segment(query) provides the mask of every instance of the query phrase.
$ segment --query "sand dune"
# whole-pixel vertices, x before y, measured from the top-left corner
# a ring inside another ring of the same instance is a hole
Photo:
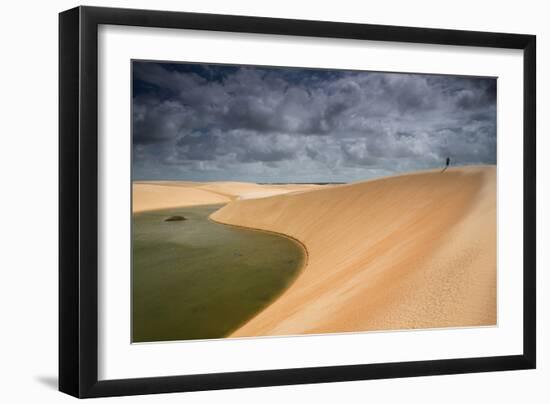
[[[276,335],[431,327],[492,325],[496,323],[496,175],[494,165],[448,169],[445,173],[431,171],[364,182],[283,194],[266,198],[235,200],[213,214],[212,219],[224,223],[284,233],[301,241],[308,250],[308,264],[298,278],[280,298],[232,335],[239,336]]]
[[[320,186],[304,184],[274,185],[262,185],[253,183],[233,182],[212,182],[206,183],[183,181],[135,181],[133,185],[133,213],[146,211],[177,207],[227,203],[237,199],[254,199],[315,188]]]
[[[133,200],[132,209],[134,213],[153,210],[186,206],[226,203],[230,201],[230,198],[194,187],[174,186],[174,184],[156,183],[134,183],[132,191],[133,195]]]

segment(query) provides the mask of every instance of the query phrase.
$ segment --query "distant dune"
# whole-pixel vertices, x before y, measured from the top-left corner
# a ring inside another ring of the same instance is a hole
[[[316,188],[320,186],[304,184],[276,185],[262,185],[253,183],[235,182],[209,182],[205,183],[181,181],[135,181],[133,185],[133,213],[147,211],[188,206],[206,205],[227,203],[236,199],[244,199],[261,198],[286,193]]]
[[[491,325],[496,324],[496,175],[494,166],[451,168],[445,172],[429,171],[352,184],[325,187],[255,199],[235,199],[212,215],[213,221],[283,233],[300,240],[308,250],[308,264],[295,282],[271,305],[237,331],[231,336],[282,335],[369,330]]]
[[[231,199],[225,196],[213,193],[191,186],[178,186],[168,184],[163,182],[156,183],[150,182],[148,183],[133,183],[133,198],[132,211],[135,213],[146,211],[185,206],[203,205],[212,204],[221,204],[229,202]]]

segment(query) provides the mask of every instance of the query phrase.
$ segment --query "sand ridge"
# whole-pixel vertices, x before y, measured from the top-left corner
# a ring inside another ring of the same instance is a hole
[[[232,200],[239,199],[254,199],[268,197],[276,195],[319,188],[319,185],[309,184],[284,184],[268,185],[252,183],[236,182],[213,182],[200,185],[200,189],[206,190],[226,196]]]
[[[186,206],[204,205],[213,204],[222,204],[231,201],[228,197],[209,192],[195,187],[178,186],[173,184],[153,183],[143,183],[133,183],[132,188],[132,209],[133,213]]]
[[[391,329],[491,325],[496,324],[496,170],[494,166],[450,168],[444,174],[437,170],[392,177],[359,183],[314,189],[262,198],[234,200],[213,214],[211,219],[224,223],[283,233],[302,242],[308,251],[308,265],[298,278],[281,297],[231,336],[285,335]]]
[[[307,184],[271,185],[264,185],[252,183],[234,182],[212,182],[206,183],[183,181],[135,181],[132,185],[132,209],[133,213],[178,207],[204,205],[222,204],[239,199],[251,199],[267,197],[280,194],[318,188],[320,186]]]

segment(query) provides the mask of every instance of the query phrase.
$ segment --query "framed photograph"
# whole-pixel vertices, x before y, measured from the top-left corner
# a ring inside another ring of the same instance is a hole
[[[535,156],[536,36],[528,35],[173,12],[80,7],[59,14],[60,149],[59,390],[81,398],[509,370],[536,368]]]

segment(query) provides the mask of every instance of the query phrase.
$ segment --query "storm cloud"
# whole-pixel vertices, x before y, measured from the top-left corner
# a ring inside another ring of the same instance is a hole
[[[449,156],[453,165],[496,164],[496,79],[452,76],[310,69],[143,62],[134,61],[132,107],[133,179],[237,180],[261,182],[348,182],[401,172],[440,167]]]

